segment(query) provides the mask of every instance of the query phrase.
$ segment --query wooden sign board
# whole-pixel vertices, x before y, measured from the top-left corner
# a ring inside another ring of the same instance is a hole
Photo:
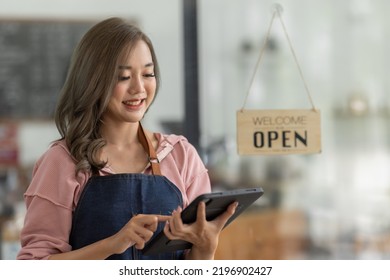
[[[243,110],[237,112],[237,141],[238,153],[241,155],[273,155],[296,154],[308,154],[321,152],[321,134],[320,111],[316,110]]]

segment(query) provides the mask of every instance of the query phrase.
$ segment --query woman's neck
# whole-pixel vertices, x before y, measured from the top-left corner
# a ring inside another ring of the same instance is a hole
[[[139,123],[123,123],[119,124],[115,123],[104,123],[101,128],[101,133],[102,137],[106,140],[107,144],[113,145],[121,147],[136,143],[139,143],[138,137],[138,133]]]

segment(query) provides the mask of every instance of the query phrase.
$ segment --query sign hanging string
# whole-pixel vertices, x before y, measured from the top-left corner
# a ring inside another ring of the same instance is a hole
[[[281,15],[282,7],[279,3],[274,5],[274,11],[270,23],[269,27],[267,31],[263,46],[260,51],[258,59],[256,64],[255,69],[251,78],[250,85],[245,98],[244,103],[241,109],[241,113],[243,111],[246,105],[248,97],[252,88],[255,79],[256,73],[258,69],[265,49],[268,42],[271,29],[275,18],[278,17],[281,23],[284,33],[289,45],[290,50],[293,56],[303,83],[313,110],[316,111],[308,86],[304,78],[302,70],[299,63],[293,47],[289,36]]]

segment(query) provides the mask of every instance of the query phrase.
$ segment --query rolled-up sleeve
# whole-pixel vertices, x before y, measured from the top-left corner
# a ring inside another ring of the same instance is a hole
[[[75,165],[70,155],[64,146],[59,144],[51,147],[48,150],[37,162],[34,169],[31,182],[24,196],[27,210],[23,227],[20,238],[21,240],[21,249],[18,254],[17,259],[46,259],[52,254],[70,251],[69,239],[72,223],[72,213],[80,194],[80,187],[85,184],[87,178],[84,173],[76,177],[75,170]]]

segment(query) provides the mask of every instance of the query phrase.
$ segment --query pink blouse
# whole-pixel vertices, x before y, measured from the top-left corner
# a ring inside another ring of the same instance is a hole
[[[34,167],[32,180],[24,196],[27,209],[24,225],[21,234],[21,243],[22,247],[18,254],[17,259],[47,259],[50,255],[70,251],[69,238],[72,222],[72,216],[84,187],[89,178],[89,174],[83,173],[75,174],[75,164],[63,140],[53,144],[40,158]],[[158,145],[157,154],[160,161],[160,167],[162,174],[166,177],[180,189],[185,207],[200,194],[212,191],[208,173],[195,148],[183,136],[156,134]],[[99,172],[102,176],[114,173],[108,166]],[[151,169],[147,168],[144,173],[151,174]]]

